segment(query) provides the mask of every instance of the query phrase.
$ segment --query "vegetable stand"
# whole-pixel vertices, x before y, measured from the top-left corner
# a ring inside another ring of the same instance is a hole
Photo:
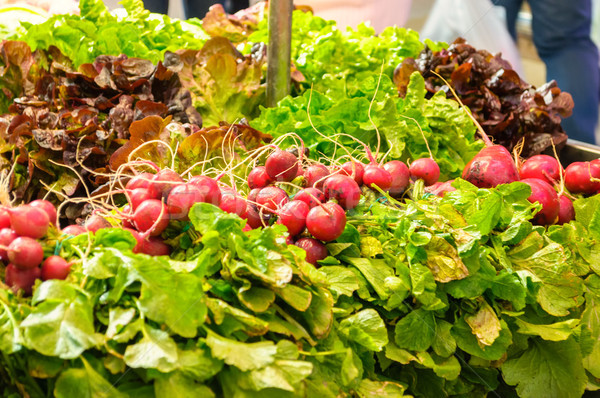
[[[554,83],[536,89],[527,84],[500,58],[459,40],[450,44],[421,40],[415,31],[390,26],[378,35],[367,24],[345,31],[302,8],[292,12],[290,46],[281,27],[269,38],[269,26],[285,24],[287,1],[273,1],[269,11],[263,3],[230,16],[218,4],[201,20],[179,21],[145,11],[140,0],[125,0],[123,15],[112,15],[100,0],[80,1],[80,15],[56,15],[20,26],[7,25],[0,48],[0,171],[0,277],[0,397],[257,397],[466,397],[582,397],[600,389],[600,243],[600,168],[597,148],[567,141],[559,123],[574,104]],[[565,144],[559,160],[573,164],[563,170],[554,156],[535,156]]]

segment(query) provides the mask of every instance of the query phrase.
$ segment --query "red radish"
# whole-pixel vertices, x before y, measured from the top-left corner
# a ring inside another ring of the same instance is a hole
[[[305,185],[307,187],[315,187],[321,190],[326,176],[330,175],[329,169],[325,165],[321,164],[315,164],[310,166],[304,171]]]
[[[574,162],[567,167],[565,171],[565,176],[564,180],[566,188],[572,193],[581,194],[594,194],[600,190],[600,181],[594,181],[591,179],[600,179],[600,163],[596,162]]]
[[[442,182],[437,182],[434,184],[425,188],[425,192],[441,197],[442,197],[448,192],[456,191],[456,188],[455,188],[451,185],[454,180],[448,180],[450,181]]]
[[[12,229],[8,228],[2,228],[0,231],[0,246],[8,247],[14,240],[18,238],[18,236]],[[8,260],[8,255],[6,249],[0,249],[0,259],[7,264]]]
[[[519,181],[519,175],[513,159],[507,149],[499,145],[492,145],[484,148],[467,164],[462,174],[462,178],[470,182],[480,188],[491,188],[501,184],[505,184],[517,181]]]
[[[309,232],[317,239],[324,241],[331,241],[336,239],[343,233],[346,223],[346,215],[344,209],[339,205],[333,202],[329,202],[322,205],[312,208],[309,212],[306,219],[306,225]]]
[[[141,253],[153,256],[166,256],[170,255],[171,251],[170,245],[165,244],[163,240],[157,237],[150,237],[147,239],[143,239],[139,245],[139,253]]]
[[[84,228],[88,231],[95,233],[96,232],[100,229],[109,228],[113,227],[112,226],[107,220],[102,217],[98,215],[94,214],[95,215],[92,215],[86,220],[84,224]]]
[[[396,160],[392,160],[384,164],[383,167],[385,170],[389,172],[392,178],[392,182],[389,189],[389,192],[392,197],[400,197],[408,187],[410,182],[410,174],[409,169],[406,164],[400,161]]]
[[[218,206],[221,201],[222,193],[216,180],[212,178],[205,176],[195,176],[190,179],[187,183],[197,186],[201,190],[205,197],[205,202]]]
[[[258,166],[253,168],[248,175],[247,179],[248,185],[251,189],[260,188],[265,187],[274,181],[267,174],[265,166]]]
[[[194,204],[205,201],[205,196],[200,188],[194,185],[187,183],[189,184],[181,184],[173,188],[168,195],[166,204],[167,206],[169,215],[171,219],[188,219],[189,211]]]
[[[5,270],[5,279],[6,285],[10,286],[15,294],[19,290],[23,290],[26,295],[30,295],[36,280],[40,278],[41,274],[41,271],[39,267],[24,269],[17,268],[14,264],[9,264]]]
[[[256,198],[261,189],[262,188],[255,188],[251,190],[248,195],[247,198],[248,201],[253,203],[256,202]]]
[[[411,179],[416,180],[420,179],[423,180],[425,185],[428,186],[432,185],[439,180],[440,172],[439,166],[435,160],[428,158],[422,158],[414,161],[410,164],[409,170]]]
[[[556,192],[553,187],[544,180],[536,179],[525,179],[520,181],[527,184],[531,187],[532,193],[527,199],[532,203],[539,202],[542,206],[542,208],[534,217],[533,221],[540,225],[550,225],[556,222],[559,214],[560,203]]]
[[[268,213],[273,213],[288,202],[289,198],[286,192],[280,188],[276,187],[265,187],[257,194],[256,201],[259,207],[263,207],[263,212]]]
[[[139,205],[146,200],[151,199],[157,199],[155,194],[154,194],[152,189],[144,188],[136,188],[128,192],[129,198],[130,207],[135,210]]]
[[[247,225],[246,223],[242,229],[242,232],[247,232],[252,230],[253,229],[249,223],[247,223]]]
[[[569,222],[575,219],[575,212],[572,201],[567,197],[563,195],[559,195],[559,208],[558,219],[557,224],[561,225]]]
[[[311,238],[302,238],[295,242],[295,245],[305,250],[306,252],[306,261],[318,267],[317,261],[325,259],[328,255],[328,251],[325,245],[321,242],[315,239]]]
[[[129,180],[125,186],[126,190],[132,190],[138,188],[144,188],[149,189],[152,185],[152,181],[154,178],[154,174],[148,173],[142,173],[133,177]]]
[[[352,160],[345,163],[341,165],[340,170],[342,174],[352,177],[356,182],[359,186],[363,184],[363,177],[365,165],[360,162]]]
[[[71,266],[66,260],[59,256],[54,255],[47,258],[43,263],[41,269],[41,279],[45,281],[51,279],[55,279],[64,280],[68,275],[70,271]]]
[[[39,200],[35,200],[29,203],[30,206],[41,208],[43,210],[47,213],[49,220],[53,225],[57,225],[57,211],[55,205],[50,202],[46,200],[40,199]]]
[[[135,253],[140,253],[141,251],[142,244],[144,240],[144,239],[139,232],[134,229],[130,228],[122,228],[126,231],[130,232],[136,241],[138,243],[133,247],[132,252]]]
[[[70,225],[62,229],[62,233],[69,235],[71,235],[76,236],[87,232],[85,228],[81,226],[77,225]]]
[[[7,209],[5,208],[0,208],[0,229],[7,228],[11,228],[10,215]]]
[[[284,181],[288,182],[293,180],[298,175],[299,169],[299,164],[298,159],[296,156],[289,152],[278,149],[268,157],[265,163],[266,172],[271,179],[275,181]]]
[[[328,177],[325,181],[323,187],[323,193],[327,199],[335,199],[346,211],[356,207],[360,200],[361,192],[359,187],[355,180],[348,176],[338,174]]]
[[[295,194],[293,199],[305,202],[310,208],[317,206],[321,203],[325,202],[325,196],[322,191],[316,188],[306,188],[301,190]]]
[[[363,183],[371,188],[375,186],[386,192],[391,186],[393,179],[391,174],[386,170],[382,167],[376,164],[370,164],[364,167]]]
[[[255,229],[261,227],[268,226],[270,219],[272,215],[264,213],[261,214],[255,205],[249,203],[246,210],[245,219],[247,220],[247,224],[251,229]]]
[[[49,218],[45,210],[38,207],[34,207],[27,205],[23,205],[8,210],[10,214],[11,225],[16,234],[20,236],[24,236],[36,239],[43,237],[47,232],[50,222]]]
[[[246,214],[246,210],[247,204],[246,200],[237,194],[227,193],[222,196],[221,199],[220,206],[219,204],[220,209],[228,213],[236,214],[242,218],[245,218]]]
[[[44,255],[42,245],[37,241],[29,237],[18,237],[8,245],[7,252],[9,261],[17,267],[27,269],[37,267],[42,263]]]
[[[559,163],[554,157],[546,155],[535,155],[526,160],[521,166],[519,173],[521,179],[534,178],[544,180],[551,185],[555,185],[559,181],[562,168]]]
[[[131,221],[130,220],[132,216],[131,206],[129,205],[125,205],[122,210],[122,214],[126,217],[122,220],[122,227],[125,228],[134,229],[135,227]]]
[[[163,169],[158,172],[154,175],[153,179],[152,184],[153,189],[157,192],[157,199],[162,198],[166,198],[171,189],[172,189],[177,185],[184,182],[180,175],[174,171],[169,169]]]
[[[306,218],[310,208],[305,202],[297,200],[293,200],[282,207],[278,214],[278,223],[286,226],[290,236],[295,236],[301,233],[306,228]]]
[[[150,236],[158,236],[165,230],[169,223],[168,210],[165,204],[158,200],[154,199],[143,201],[134,212],[132,217],[134,226],[136,226],[137,230],[143,233],[148,232]]]

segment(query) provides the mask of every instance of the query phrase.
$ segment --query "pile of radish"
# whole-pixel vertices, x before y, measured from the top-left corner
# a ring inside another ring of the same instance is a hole
[[[57,224],[57,210],[53,204],[45,200],[36,200],[28,204],[15,207],[4,207],[0,209],[0,258],[6,266],[5,273],[5,283],[15,291],[23,290],[25,294],[30,294],[36,279],[65,279],[69,273],[70,265],[66,260],[59,256],[53,255],[44,259],[44,249],[39,240],[45,237],[49,229]]]
[[[303,162],[301,157],[296,156],[293,149],[286,151],[278,148],[266,158],[265,166],[255,166],[248,175],[247,184],[251,190],[247,198],[247,206],[245,214],[239,214],[247,219],[250,228],[266,226],[274,222],[285,225],[289,234],[287,241],[304,249],[307,253],[307,261],[316,264],[328,255],[325,243],[337,239],[344,231],[346,224],[346,212],[355,208],[359,203],[363,192],[361,187],[385,192],[396,198],[400,198],[410,186],[411,181],[422,179],[426,185],[433,185],[439,180],[440,168],[432,158],[417,159],[409,167],[401,161],[393,160],[383,164],[378,162],[367,147],[365,149],[370,164],[365,164],[353,158],[339,165],[327,165],[317,162]],[[300,189],[289,195],[285,188],[291,186]],[[298,188],[293,182],[303,185]]]

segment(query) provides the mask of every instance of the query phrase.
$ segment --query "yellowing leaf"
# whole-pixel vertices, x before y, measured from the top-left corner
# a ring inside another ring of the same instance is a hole
[[[495,340],[499,337],[502,327],[498,318],[494,311],[484,300],[475,314],[465,316],[465,320],[470,327],[473,333],[476,337],[480,346],[489,346],[493,344]]]
[[[434,236],[426,247],[427,255],[426,265],[431,271],[436,281],[444,283],[465,278],[469,275],[468,270],[459,256],[457,251],[452,245],[442,238]]]

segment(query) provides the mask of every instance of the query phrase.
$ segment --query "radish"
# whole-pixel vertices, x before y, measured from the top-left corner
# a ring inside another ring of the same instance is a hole
[[[564,180],[566,188],[572,193],[581,194],[594,194],[600,190],[600,181],[593,181],[593,179],[600,179],[600,163],[596,162],[575,162],[566,167]]]
[[[157,195],[157,199],[166,198],[171,189],[172,189],[177,185],[184,182],[180,175],[174,171],[169,169],[163,169],[154,175],[151,184],[152,188],[156,191]]]
[[[247,204],[246,200],[237,194],[228,193],[221,196],[220,206],[219,204],[220,209],[228,213],[236,214],[242,218],[245,218],[246,214],[246,210]]]
[[[221,201],[222,193],[216,180],[212,178],[205,176],[193,176],[187,183],[197,186],[201,191],[205,197],[204,201],[214,205],[218,207]]]
[[[144,188],[136,188],[128,192],[129,198],[130,207],[135,210],[139,205],[146,200],[151,199],[157,199],[152,189]]]
[[[482,149],[465,167],[462,174],[462,178],[480,188],[491,188],[501,184],[505,184],[517,181],[519,181],[519,175],[513,159],[507,149],[499,145],[494,145],[487,139],[490,145]]]
[[[54,255],[47,258],[43,263],[41,269],[41,279],[45,281],[50,279],[54,279],[65,280],[69,273],[71,265],[67,261],[61,257],[56,255]]]
[[[455,189],[451,184],[455,181],[453,180],[448,180],[450,181],[442,182],[437,182],[434,184],[425,188],[425,192],[441,197],[444,197],[445,193],[449,192],[456,191],[456,187]]]
[[[333,202],[329,202],[313,208],[309,212],[306,218],[306,226],[309,232],[317,239],[324,241],[331,241],[336,239],[343,233],[346,223],[346,215],[344,209],[339,205]]]
[[[130,232],[136,241],[137,242],[135,246],[133,247],[132,252],[135,253],[140,253],[141,251],[142,244],[144,240],[144,239],[138,231],[134,229],[130,228],[123,228],[123,230]]]
[[[295,245],[305,250],[306,252],[306,261],[318,267],[318,261],[325,259],[328,255],[328,251],[325,245],[321,242],[315,239],[311,238],[302,238],[296,241]]]
[[[371,188],[376,186],[382,190],[386,191],[391,187],[393,179],[391,174],[386,170],[382,167],[376,164],[370,164],[364,167],[363,183]]]
[[[301,190],[294,195],[293,199],[305,202],[310,208],[312,208],[319,205],[320,203],[325,202],[325,196],[322,191],[316,188],[306,188]]]
[[[352,160],[345,163],[341,165],[340,170],[341,174],[349,176],[353,178],[359,186],[363,184],[363,178],[365,165],[363,163]]]
[[[306,227],[306,218],[310,208],[305,202],[297,200],[293,200],[282,207],[278,214],[278,223],[286,226],[290,236],[295,236],[300,234]]]
[[[0,231],[0,246],[7,247],[16,239],[19,237],[12,229],[8,228],[2,228]],[[8,255],[6,249],[0,249],[0,259],[7,264],[8,260]]]
[[[40,278],[41,274],[41,271],[39,267],[24,269],[17,268],[14,264],[9,264],[5,270],[5,281],[6,285],[10,286],[15,294],[20,290],[23,290],[26,295],[30,295],[36,280]]]
[[[129,180],[125,186],[126,190],[132,190],[138,188],[144,188],[148,189],[152,187],[152,181],[155,175],[150,173],[142,173],[133,177]]]
[[[289,152],[278,149],[268,157],[265,163],[266,172],[271,179],[275,181],[284,181],[288,182],[293,180],[298,175],[299,167],[298,157]]]
[[[149,199],[140,204],[134,212],[132,217],[134,226],[136,226],[137,230],[143,233],[147,233],[151,236],[156,236],[161,234],[165,230],[169,223],[168,210],[165,204],[158,200],[154,199]]]
[[[428,186],[432,185],[438,181],[440,174],[440,170],[439,166],[435,160],[431,158],[423,158],[413,161],[410,165],[409,170],[411,179],[416,180],[420,179],[423,180],[425,185]]]
[[[555,185],[560,179],[561,171],[561,167],[558,161],[554,157],[546,155],[535,155],[526,160],[521,166],[519,173],[521,179],[531,178],[535,178],[543,180],[547,182],[551,185]]]
[[[122,227],[125,228],[134,229],[135,227],[131,221],[130,222],[132,215],[131,206],[129,205],[125,205],[122,210],[122,214],[126,217],[122,220]]]
[[[204,194],[200,188],[195,185],[189,184],[181,184],[174,187],[168,195],[166,205],[167,205],[168,213],[171,219],[182,219],[187,220],[188,218],[189,211],[195,203],[204,202],[206,198]]]
[[[258,194],[262,188],[255,188],[251,190],[248,195],[247,198],[248,201],[253,203],[256,202],[256,198]]]
[[[109,228],[113,227],[112,226],[107,220],[100,216],[96,214],[92,215],[86,220],[84,224],[84,228],[88,231],[95,233],[96,232],[100,229]]]
[[[267,187],[266,186],[273,182],[270,176],[267,174],[265,166],[259,166],[252,169],[248,175],[247,179],[248,185],[251,189]]]
[[[0,229],[9,228],[11,228],[10,215],[10,214],[6,208],[0,208]]]
[[[346,210],[350,210],[357,206],[360,200],[361,192],[359,187],[355,180],[348,176],[339,174],[330,176],[326,179],[323,185],[323,193],[327,199],[334,199]]]
[[[556,222],[559,214],[560,203],[556,192],[553,187],[544,180],[536,179],[525,179],[520,181],[527,184],[531,187],[532,193],[527,199],[532,203],[539,202],[542,206],[542,208],[534,217],[533,221],[540,225],[550,225]]]
[[[270,218],[272,217],[272,214],[260,213],[256,206],[252,204],[248,203],[245,216],[244,218],[247,220],[247,224],[251,229],[255,229],[261,227],[268,226],[270,222]]]
[[[318,189],[322,189],[325,177],[330,175],[329,169],[325,165],[321,164],[315,164],[310,166],[304,171],[305,185],[307,187],[315,187]]]
[[[559,206],[558,219],[557,224],[561,225],[569,222],[575,219],[575,212],[572,201],[567,197],[563,195],[559,195]]]
[[[42,263],[44,255],[42,245],[37,241],[29,237],[18,237],[9,244],[7,248],[7,253],[9,261],[17,267],[25,269],[33,268],[38,266]]]
[[[289,199],[288,195],[283,189],[276,187],[265,187],[257,194],[256,201],[259,206],[263,208],[263,212],[270,213],[274,213],[279,208],[288,203]]]
[[[402,162],[397,160],[393,160],[384,164],[383,168],[391,174],[392,180],[389,190],[390,195],[393,197],[400,197],[408,187],[410,182],[410,175],[409,168]]]
[[[70,225],[62,229],[62,233],[69,235],[76,236],[87,232],[85,228],[81,226],[77,225]]]
[[[39,200],[35,200],[28,204],[31,205],[29,206],[41,208],[43,210],[47,213],[49,220],[51,224],[56,225],[57,223],[57,211],[55,206],[50,202],[46,200],[40,199]]]
[[[20,236],[24,236],[36,239],[43,237],[46,233],[50,224],[50,220],[46,211],[38,207],[34,207],[27,205],[23,205],[8,210],[10,215],[11,225],[16,234]]]
[[[143,239],[139,244],[139,253],[141,253],[153,256],[166,256],[170,255],[171,251],[170,245],[165,244],[163,240],[157,237],[150,237],[147,239]]]

